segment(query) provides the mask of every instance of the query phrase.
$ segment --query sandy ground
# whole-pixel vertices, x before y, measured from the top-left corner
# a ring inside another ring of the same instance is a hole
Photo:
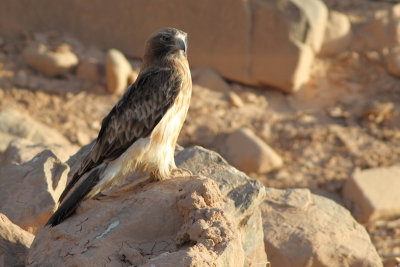
[[[213,149],[216,134],[228,132],[241,126],[250,127],[283,158],[285,165],[281,170],[266,174],[250,174],[251,177],[259,179],[267,186],[282,188],[297,187],[308,187],[315,193],[327,196],[342,204],[341,191],[344,183],[356,169],[361,169],[398,164],[400,156],[400,123],[399,106],[400,102],[399,79],[388,74],[384,68],[378,55],[373,53],[344,52],[335,57],[327,58],[317,58],[314,64],[311,80],[301,91],[293,95],[288,95],[272,88],[250,88],[237,84],[230,84],[233,91],[239,95],[245,104],[241,107],[236,107],[231,104],[226,92],[215,91],[195,85],[190,110],[178,142],[184,146],[201,145]],[[83,145],[95,138],[100,128],[101,120],[119,98],[106,93],[104,81],[97,83],[80,81],[74,74],[62,79],[49,79],[28,68],[22,59],[20,54],[29,36],[23,35],[13,39],[3,39],[0,43],[0,109],[13,107],[56,129],[67,137],[74,144]],[[390,222],[377,222],[366,225],[372,239],[383,259],[400,255],[400,244],[389,240],[400,240],[400,223],[394,220]],[[40,82],[37,88],[30,88],[20,80],[26,75],[33,76],[42,81],[46,88],[41,88]],[[350,12],[355,5],[341,1],[327,1],[328,5]]]

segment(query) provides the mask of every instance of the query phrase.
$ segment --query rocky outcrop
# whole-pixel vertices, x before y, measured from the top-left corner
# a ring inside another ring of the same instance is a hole
[[[222,1],[217,4],[210,0],[188,4],[184,1],[178,0],[160,3],[159,1],[131,1],[125,0],[116,2],[101,1],[94,5],[85,1],[58,1],[56,5],[51,1],[43,1],[39,3],[28,3],[24,6],[13,4],[12,0],[5,0],[0,3],[0,32],[10,32],[22,29],[28,31],[56,30],[61,28],[88,43],[94,43],[108,49],[114,47],[133,57],[141,57],[145,39],[158,28],[169,26],[180,28],[189,33],[189,59],[192,67],[206,67],[215,69],[225,78],[252,85],[270,85],[288,92],[299,90],[309,77],[314,54],[320,50],[327,20],[327,9],[322,1],[276,0]],[[34,9],[38,11],[27,14],[26,10]],[[107,20],[99,20],[98,17],[107,17]],[[126,25],[140,25],[140,27],[130,27]],[[152,19],[148,20],[149,13]]]
[[[230,215],[223,211],[222,198],[215,182],[209,179],[197,177],[182,177],[161,182],[148,184],[132,193],[115,193],[98,201],[94,200],[85,201],[76,214],[63,223],[54,228],[42,228],[37,235],[30,251],[27,262],[28,266],[39,266],[46,264],[55,266],[74,265],[82,266],[93,265],[115,265],[168,266],[203,266],[213,261],[217,266],[243,266],[244,256],[239,233]]]
[[[56,208],[57,201],[66,184],[69,167],[63,163],[49,150],[45,150],[37,155],[32,160],[20,165],[7,165],[0,169],[0,212],[4,214],[16,224],[28,232],[35,233],[49,218]]]
[[[25,266],[24,261],[32,242],[34,238],[32,234],[25,231],[18,226],[12,223],[4,214],[0,213],[0,266],[15,266],[13,267]]]
[[[364,227],[357,223],[345,208],[326,198],[311,194],[308,189],[296,189],[282,190],[267,188],[267,196],[261,207],[263,215],[263,222],[265,246],[272,266],[288,267],[305,266],[324,266],[328,267],[337,266],[382,266],[382,263]]]
[[[161,182],[145,183],[133,189],[130,182],[110,192],[99,200],[89,200],[82,203],[76,214],[63,223],[53,228],[44,227],[38,232],[26,263],[33,266],[39,266],[43,264],[60,265],[115,264],[125,264],[149,266],[160,264],[174,266],[204,266],[212,262],[217,266],[252,266],[259,263],[267,263],[263,240],[261,216],[259,205],[265,195],[265,188],[258,182],[251,179],[228,164],[217,153],[198,147],[177,151],[176,160],[178,165],[192,171],[197,176],[176,178]],[[73,170],[81,158],[90,149],[89,144],[68,161]]]

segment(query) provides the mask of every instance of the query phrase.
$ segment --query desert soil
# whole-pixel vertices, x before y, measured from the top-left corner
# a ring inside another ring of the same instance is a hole
[[[278,153],[283,159],[286,165],[280,170],[266,174],[250,174],[251,177],[259,179],[267,186],[280,188],[303,187],[309,188],[315,193],[329,197],[342,204],[341,191],[345,181],[350,177],[355,170],[398,164],[400,156],[400,103],[399,78],[388,74],[378,53],[344,52],[334,57],[317,58],[313,66],[312,77],[302,90],[291,96],[273,88],[250,88],[242,85],[231,83],[231,89],[240,96],[244,103],[240,108],[232,105],[226,92],[218,91],[194,85],[191,107],[178,142],[183,146],[200,145],[213,149],[213,142],[217,134],[228,132],[242,126],[249,127]],[[72,74],[63,78],[47,78],[27,67],[20,54],[27,41],[31,37],[29,33],[13,38],[3,38],[0,42],[0,110],[12,107],[57,130],[63,134],[74,144],[83,145],[96,137],[101,125],[101,120],[118,100],[118,96],[111,96],[106,92],[104,80],[97,83],[82,81]],[[366,226],[379,253],[383,259],[400,255],[400,245],[389,240],[400,240],[400,223],[394,220],[370,223]],[[359,16],[360,10],[351,4],[345,4],[340,1],[327,1],[328,5],[355,17]],[[36,88],[31,88],[22,82],[25,76],[33,76],[42,81]],[[139,66],[139,62],[133,61],[134,66]]]

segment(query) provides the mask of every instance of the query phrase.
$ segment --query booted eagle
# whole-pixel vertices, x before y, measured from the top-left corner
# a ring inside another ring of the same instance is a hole
[[[55,226],[73,214],[81,201],[85,198],[90,198],[127,178],[136,172],[142,172],[161,180],[168,179],[177,168],[174,159],[174,152],[177,139],[184,122],[190,103],[192,87],[191,75],[187,58],[187,33],[173,28],[164,28],[152,34],[146,42],[142,68],[136,81],[128,87],[123,95],[107,116],[103,119],[101,129],[94,144],[58,200],[62,204],[49,220],[46,225]],[[71,190],[81,177],[88,173],[87,177],[68,195]]]

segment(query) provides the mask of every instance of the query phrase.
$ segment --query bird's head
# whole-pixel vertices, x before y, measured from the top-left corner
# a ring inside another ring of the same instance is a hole
[[[157,61],[166,59],[170,58],[181,57],[186,57],[187,47],[187,33],[174,28],[164,28],[159,30],[152,34],[146,42],[144,60],[147,61]]]

